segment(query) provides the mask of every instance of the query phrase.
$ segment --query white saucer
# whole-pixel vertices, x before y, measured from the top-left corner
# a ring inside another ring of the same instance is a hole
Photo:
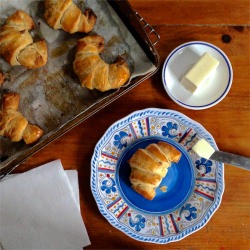
[[[231,88],[233,76],[233,72],[231,64],[228,58],[222,50],[215,46],[206,42],[198,41],[193,41],[181,45],[174,49],[167,58],[163,66],[162,77],[164,87],[171,99],[181,106],[191,109],[199,110],[209,108],[219,103],[227,94]],[[197,93],[193,94],[183,87],[180,81],[182,77],[192,66],[205,52],[207,52],[217,59],[219,63],[215,73],[209,78],[203,88],[199,89]]]

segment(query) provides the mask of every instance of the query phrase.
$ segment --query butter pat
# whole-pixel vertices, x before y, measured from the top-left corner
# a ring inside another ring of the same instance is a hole
[[[196,153],[201,157],[206,158],[204,159],[209,159],[211,156],[215,151],[211,145],[204,139],[200,139],[192,148],[192,150]]]
[[[186,89],[193,93],[204,84],[209,77],[215,70],[219,64],[219,61],[206,52],[199,59],[189,70],[186,74],[182,77],[181,82]]]

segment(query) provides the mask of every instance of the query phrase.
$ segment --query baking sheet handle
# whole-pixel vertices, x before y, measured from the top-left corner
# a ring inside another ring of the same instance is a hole
[[[117,13],[129,30],[134,37],[140,45],[149,58],[153,64],[158,64],[158,55],[155,49],[153,44],[155,44],[159,41],[160,37],[154,29],[140,16],[138,12],[135,11],[127,0],[108,0],[109,3]],[[149,38],[150,33],[151,34],[155,35],[157,39],[153,41]]]
[[[146,22],[146,21],[136,10],[135,13],[139,20],[142,26],[142,27],[147,34],[149,38],[150,39],[152,44],[155,46],[158,42],[160,40],[160,36],[150,24]],[[152,36],[153,34],[154,38]],[[155,40],[152,40],[153,39]]]

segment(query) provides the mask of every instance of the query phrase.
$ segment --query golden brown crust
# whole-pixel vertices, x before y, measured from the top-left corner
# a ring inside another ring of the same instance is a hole
[[[24,140],[26,144],[31,144],[35,142],[44,134],[43,130],[38,127],[39,126],[28,124],[23,133],[23,140]]]
[[[125,60],[123,60],[120,56],[115,63],[111,64],[107,64],[99,55],[104,48],[104,38],[100,36],[97,35],[93,36],[88,36],[78,40],[75,58],[73,65],[74,72],[78,76],[82,86],[91,89],[96,89],[103,92],[112,89],[116,89],[122,86],[129,79],[130,75],[129,68]]]
[[[45,5],[45,11],[44,15],[45,19],[49,25],[55,29],[60,29],[61,27],[61,23],[60,25],[61,19],[63,14],[70,4],[71,4],[72,0],[65,0],[61,1],[53,0],[46,0],[44,1]]]
[[[145,149],[138,149],[131,157],[128,162],[131,168],[130,179],[131,184],[133,189],[147,199],[152,200],[156,194],[155,190],[160,184],[162,180],[166,175],[169,168],[172,162],[176,162],[181,158],[181,154],[176,148],[169,144],[165,142],[158,142],[157,144],[153,143],[148,145]]]
[[[129,163],[132,168],[143,169],[143,170],[148,172],[157,174],[162,177],[163,177],[165,173],[163,168],[164,166],[162,162],[158,159],[154,157],[152,157],[152,155],[148,153],[146,149],[138,149],[133,155],[129,161]]]
[[[15,13],[8,17],[4,25],[0,29],[0,54],[9,64],[13,66],[18,65],[22,65],[28,68],[37,68],[45,65],[47,61],[47,45],[45,41],[36,43],[33,43],[33,39],[29,32],[32,29],[36,27],[31,17],[25,12],[21,10],[17,10]],[[39,44],[43,44],[43,46],[38,46]]]
[[[173,146],[167,143],[161,141],[157,143],[158,145],[165,154],[167,154],[171,162],[178,162],[181,156],[181,152],[178,150]]]
[[[153,157],[155,157],[161,161],[161,162],[169,164],[170,162],[168,155],[164,154],[164,153],[159,147],[157,144],[151,144],[146,147],[146,151],[150,153]]]
[[[18,65],[20,65],[18,58],[19,53],[27,46],[31,44],[33,40],[31,36],[27,30],[21,31],[14,31],[10,30],[8,34],[8,39],[2,39],[3,43],[0,43],[0,53],[5,60],[11,65],[13,66]],[[0,37],[1,37],[3,33],[2,33],[0,28]],[[5,32],[4,35],[6,34]]]
[[[20,95],[16,93],[7,93],[9,94],[4,94],[3,97],[2,105],[0,113],[0,136],[4,136],[10,138],[11,142],[16,142],[21,141],[23,138],[27,144],[32,143],[33,143],[39,139],[43,134],[43,130],[38,127],[34,125],[29,124],[26,118],[18,111],[18,107],[20,98]]]
[[[17,110],[19,105],[20,97],[20,95],[16,93],[11,93],[3,95],[2,107],[2,111],[10,109]]]
[[[36,68],[41,67],[43,66],[45,61],[47,61],[47,45],[45,41],[43,40],[35,43],[33,43],[29,45],[23,50],[20,53],[18,57],[18,59],[19,63],[25,67],[30,68]]]
[[[55,29],[62,29],[67,32],[72,33],[79,32],[83,32],[87,33],[91,31],[94,27],[97,18],[95,14],[92,10],[88,9],[83,13],[76,5],[72,0],[63,0],[59,1],[55,0],[45,0],[45,11],[44,15],[45,19],[50,26]]]
[[[131,184],[132,183],[135,185],[144,184],[142,183],[147,183],[148,185],[149,186],[154,187],[158,187],[162,179],[162,178],[160,175],[152,173],[150,175],[149,172],[144,171],[140,169],[134,168],[133,169],[131,172],[130,177]]]
[[[14,142],[20,141],[22,138],[23,131],[24,131],[28,123],[28,121],[17,111],[20,98],[19,94],[13,93],[9,93],[11,94],[4,94],[3,98],[0,123],[0,135],[3,136],[8,137]]]
[[[156,193],[155,188],[144,186],[146,185],[132,185],[132,187],[136,192],[140,194],[145,198],[149,200],[151,200],[155,197]]]
[[[7,18],[6,23],[5,25],[13,28],[16,30],[20,31],[27,30],[31,30],[35,28],[35,24],[32,18],[25,12],[21,10],[17,10],[16,12]]]
[[[20,141],[22,138],[23,132],[25,129],[28,123],[28,121],[17,111],[10,109],[9,110],[3,111],[2,112],[0,124],[0,135],[3,136],[8,137],[12,140],[10,141],[16,142]]]

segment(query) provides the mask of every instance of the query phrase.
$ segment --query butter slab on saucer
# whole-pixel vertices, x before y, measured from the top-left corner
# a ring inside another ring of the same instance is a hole
[[[194,65],[190,68],[186,74],[182,77],[181,82],[185,88],[189,91],[194,94],[197,93],[197,90],[202,88],[206,81],[214,72],[218,66],[219,65],[219,61],[208,53],[206,52],[205,52]]]

